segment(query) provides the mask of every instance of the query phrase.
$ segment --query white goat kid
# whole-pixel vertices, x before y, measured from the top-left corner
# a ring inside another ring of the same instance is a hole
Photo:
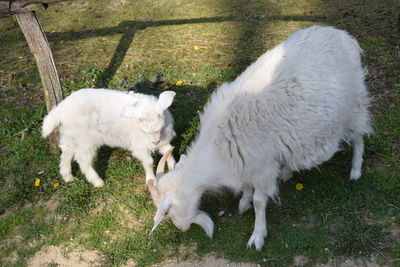
[[[159,98],[153,96],[130,92],[104,89],[82,89],[73,93],[64,100],[45,117],[42,129],[42,136],[46,137],[58,127],[60,135],[59,146],[61,150],[60,174],[66,182],[71,182],[74,178],[71,173],[71,161],[74,157],[88,181],[96,187],[101,187],[104,183],[92,166],[92,162],[98,148],[103,145],[114,147],[121,147],[130,151],[132,155],[141,161],[145,170],[146,182],[155,179],[153,168],[153,160],[151,153],[157,150],[162,154],[171,148],[170,141],[175,135],[172,116],[167,109],[171,104],[175,95],[174,91],[167,91],[160,94]],[[176,163],[171,155],[168,159],[168,166],[171,171]]]
[[[350,179],[355,180],[361,176],[361,169],[363,149],[363,135],[371,133],[370,118],[368,108],[370,101],[364,82],[365,72],[361,66],[360,55],[361,50],[356,40],[345,32],[331,27],[314,26],[295,32],[285,41],[267,52],[249,67],[233,83],[225,83],[213,94],[202,115],[200,131],[196,139],[188,150],[187,156],[180,159],[174,170],[160,177],[156,186],[148,185],[157,208],[153,231],[167,213],[175,225],[183,231],[187,231],[192,223],[199,224],[210,238],[213,233],[213,222],[207,214],[199,210],[200,198],[205,191],[227,187],[243,194],[239,204],[239,212],[242,213],[249,209],[252,200],[255,212],[255,227],[247,245],[261,251],[267,233],[265,209],[269,198],[276,199],[278,192],[279,175],[284,179],[290,178],[290,172],[305,169],[309,169],[331,158],[338,149],[342,141],[352,142],[354,151]]]

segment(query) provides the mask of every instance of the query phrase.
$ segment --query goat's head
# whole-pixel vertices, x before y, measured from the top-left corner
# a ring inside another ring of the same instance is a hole
[[[127,105],[123,108],[121,115],[122,117],[136,120],[136,124],[140,130],[151,137],[153,144],[159,144],[161,131],[165,123],[165,112],[167,108],[171,105],[175,95],[175,92],[171,91],[166,91],[161,93],[157,101],[150,101],[147,99],[142,100],[144,101],[139,101],[135,104]]]
[[[202,227],[208,237],[212,238],[213,232],[214,224],[209,216],[198,208],[201,195],[197,192],[193,192],[182,183],[184,173],[185,155],[181,156],[180,161],[176,164],[175,169],[165,174],[164,175],[165,162],[172,151],[172,149],[164,154],[157,167],[157,185],[153,185],[153,181],[149,181],[148,186],[154,202],[157,207],[157,211],[154,220],[153,232],[154,230],[166,215],[171,218],[175,226],[182,231],[187,231],[192,223],[197,224]]]

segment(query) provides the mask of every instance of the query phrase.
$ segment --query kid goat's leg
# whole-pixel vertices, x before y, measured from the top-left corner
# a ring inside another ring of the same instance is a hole
[[[92,166],[92,161],[95,155],[95,151],[93,149],[87,148],[89,149],[80,149],[76,152],[75,157],[75,158],[79,165],[81,170],[85,176],[89,183],[90,182],[95,187],[100,187],[104,185],[104,182],[97,173]]]
[[[362,134],[355,134],[353,137],[352,142],[353,150],[352,167],[350,175],[350,179],[352,180],[356,180],[360,178],[361,176],[361,171],[362,163],[363,159],[362,158],[364,149],[364,145],[363,138]]]
[[[154,161],[150,153],[151,152],[142,152],[144,151],[139,152],[135,151],[137,152],[132,152],[133,156],[140,160],[142,163],[143,167],[145,171],[146,179],[145,177],[146,183],[147,185],[148,181],[154,179],[155,182],[155,176],[153,168],[153,163]]]
[[[70,145],[60,146],[61,150],[60,165],[59,164],[60,169],[60,173],[62,177],[65,182],[71,182],[75,179],[74,178],[71,172],[71,162],[76,148]]]

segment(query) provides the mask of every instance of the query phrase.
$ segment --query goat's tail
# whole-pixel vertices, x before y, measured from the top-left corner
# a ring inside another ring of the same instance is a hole
[[[59,107],[57,107],[55,108],[49,112],[49,114],[44,118],[42,128],[42,137],[45,138],[53,132],[60,124],[61,123],[59,113]]]

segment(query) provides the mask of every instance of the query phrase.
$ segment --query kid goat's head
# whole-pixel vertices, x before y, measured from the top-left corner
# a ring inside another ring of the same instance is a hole
[[[165,122],[165,115],[164,111],[171,105],[175,95],[175,92],[171,91],[165,91],[159,95],[158,101],[157,99],[155,102],[153,98],[144,98],[134,104],[126,105],[122,110],[121,117],[132,119],[136,120],[138,126],[140,130],[151,137],[153,144],[157,145],[160,140],[160,134]]]
[[[164,175],[165,162],[171,153],[173,148],[164,154],[159,163],[157,169],[157,185],[153,185],[153,181],[149,181],[148,186],[154,202],[157,207],[157,211],[154,220],[154,225],[152,229],[153,232],[166,215],[171,218],[175,226],[182,231],[187,231],[192,223],[197,224],[202,227],[208,237],[212,238],[213,232],[214,224],[209,216],[198,208],[201,195],[201,193],[185,188],[182,177],[185,175],[185,170],[184,166],[186,158],[185,155],[181,156],[180,161],[175,165],[175,169],[165,174]]]

